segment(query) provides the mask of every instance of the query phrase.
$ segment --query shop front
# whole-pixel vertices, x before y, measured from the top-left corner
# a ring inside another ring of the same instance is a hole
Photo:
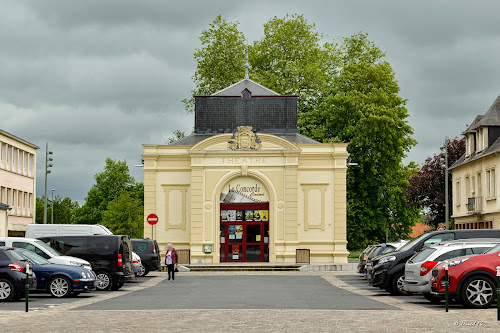
[[[348,253],[346,249],[346,177],[347,145],[339,143],[320,143],[298,134],[296,126],[297,97],[279,95],[249,80],[244,80],[214,95],[195,97],[195,133],[172,144],[144,144],[145,217],[153,212],[160,218],[152,235],[151,228],[145,228],[145,236],[157,239],[163,252],[170,241],[178,249],[189,250],[191,263],[252,262],[295,263],[296,249],[310,249],[312,263],[346,263]]]

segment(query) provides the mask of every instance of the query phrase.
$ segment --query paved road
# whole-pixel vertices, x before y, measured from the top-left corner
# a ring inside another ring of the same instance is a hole
[[[245,275],[239,276],[186,276],[180,277],[174,282],[164,281],[152,287],[146,289],[78,308],[78,310],[146,310],[169,309],[294,309],[323,310],[398,310],[397,308],[342,289],[332,285],[320,276],[288,276]]]

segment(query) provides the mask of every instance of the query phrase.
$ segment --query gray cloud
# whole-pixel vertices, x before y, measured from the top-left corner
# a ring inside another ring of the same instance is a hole
[[[455,137],[480,113],[484,113],[500,92],[500,25],[498,19],[499,1],[422,1],[410,3],[401,1],[273,1],[236,2],[232,1],[132,1],[120,0],[96,1],[38,0],[0,1],[0,127],[41,146],[48,140],[54,153],[54,171],[50,176],[49,188],[54,186],[59,194],[82,201],[93,181],[93,175],[102,169],[106,157],[125,160],[131,165],[139,163],[143,143],[162,143],[176,129],[191,132],[194,116],[185,114],[181,99],[188,97],[193,85],[190,79],[196,67],[192,54],[199,44],[199,33],[220,13],[230,20],[237,21],[250,42],[262,36],[262,24],[272,17],[293,13],[303,13],[329,41],[361,31],[369,33],[369,37],[386,52],[388,61],[392,64],[401,88],[401,95],[408,100],[409,118],[419,144],[409,153],[408,159],[419,163],[438,150],[445,136]],[[38,159],[38,196],[43,188],[43,148]],[[131,167],[134,177],[142,181],[142,170]]]

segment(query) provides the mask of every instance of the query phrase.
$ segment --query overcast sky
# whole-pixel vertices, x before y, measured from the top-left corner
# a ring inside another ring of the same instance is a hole
[[[250,42],[262,38],[262,24],[272,17],[295,13],[304,14],[330,40],[363,31],[385,52],[396,73],[403,97],[408,99],[409,119],[419,144],[409,153],[408,159],[422,164],[426,156],[435,153],[446,136],[456,137],[476,115],[484,113],[500,93],[500,1],[375,1],[371,0],[361,1],[206,1],[46,0],[0,0],[0,128],[39,145],[37,195],[43,195],[44,146],[47,140],[54,153],[54,168],[49,177],[49,188],[55,188],[57,193],[82,202],[93,182],[93,175],[103,169],[105,157],[126,160],[136,180],[143,181],[142,169],[132,167],[139,163],[143,143],[164,143],[176,128],[190,132],[193,126],[193,116],[185,113],[181,100],[189,96],[193,86],[191,78],[196,66],[193,57],[194,49],[200,46],[199,34],[220,13],[227,19],[240,22],[240,27]]]

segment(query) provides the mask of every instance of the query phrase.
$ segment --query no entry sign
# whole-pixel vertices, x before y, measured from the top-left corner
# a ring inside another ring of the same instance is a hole
[[[437,231],[442,231],[446,230],[446,227],[444,226],[439,226],[437,229]]]
[[[147,216],[147,221],[150,225],[154,225],[157,224],[158,220],[158,216],[155,214],[151,214]]]

